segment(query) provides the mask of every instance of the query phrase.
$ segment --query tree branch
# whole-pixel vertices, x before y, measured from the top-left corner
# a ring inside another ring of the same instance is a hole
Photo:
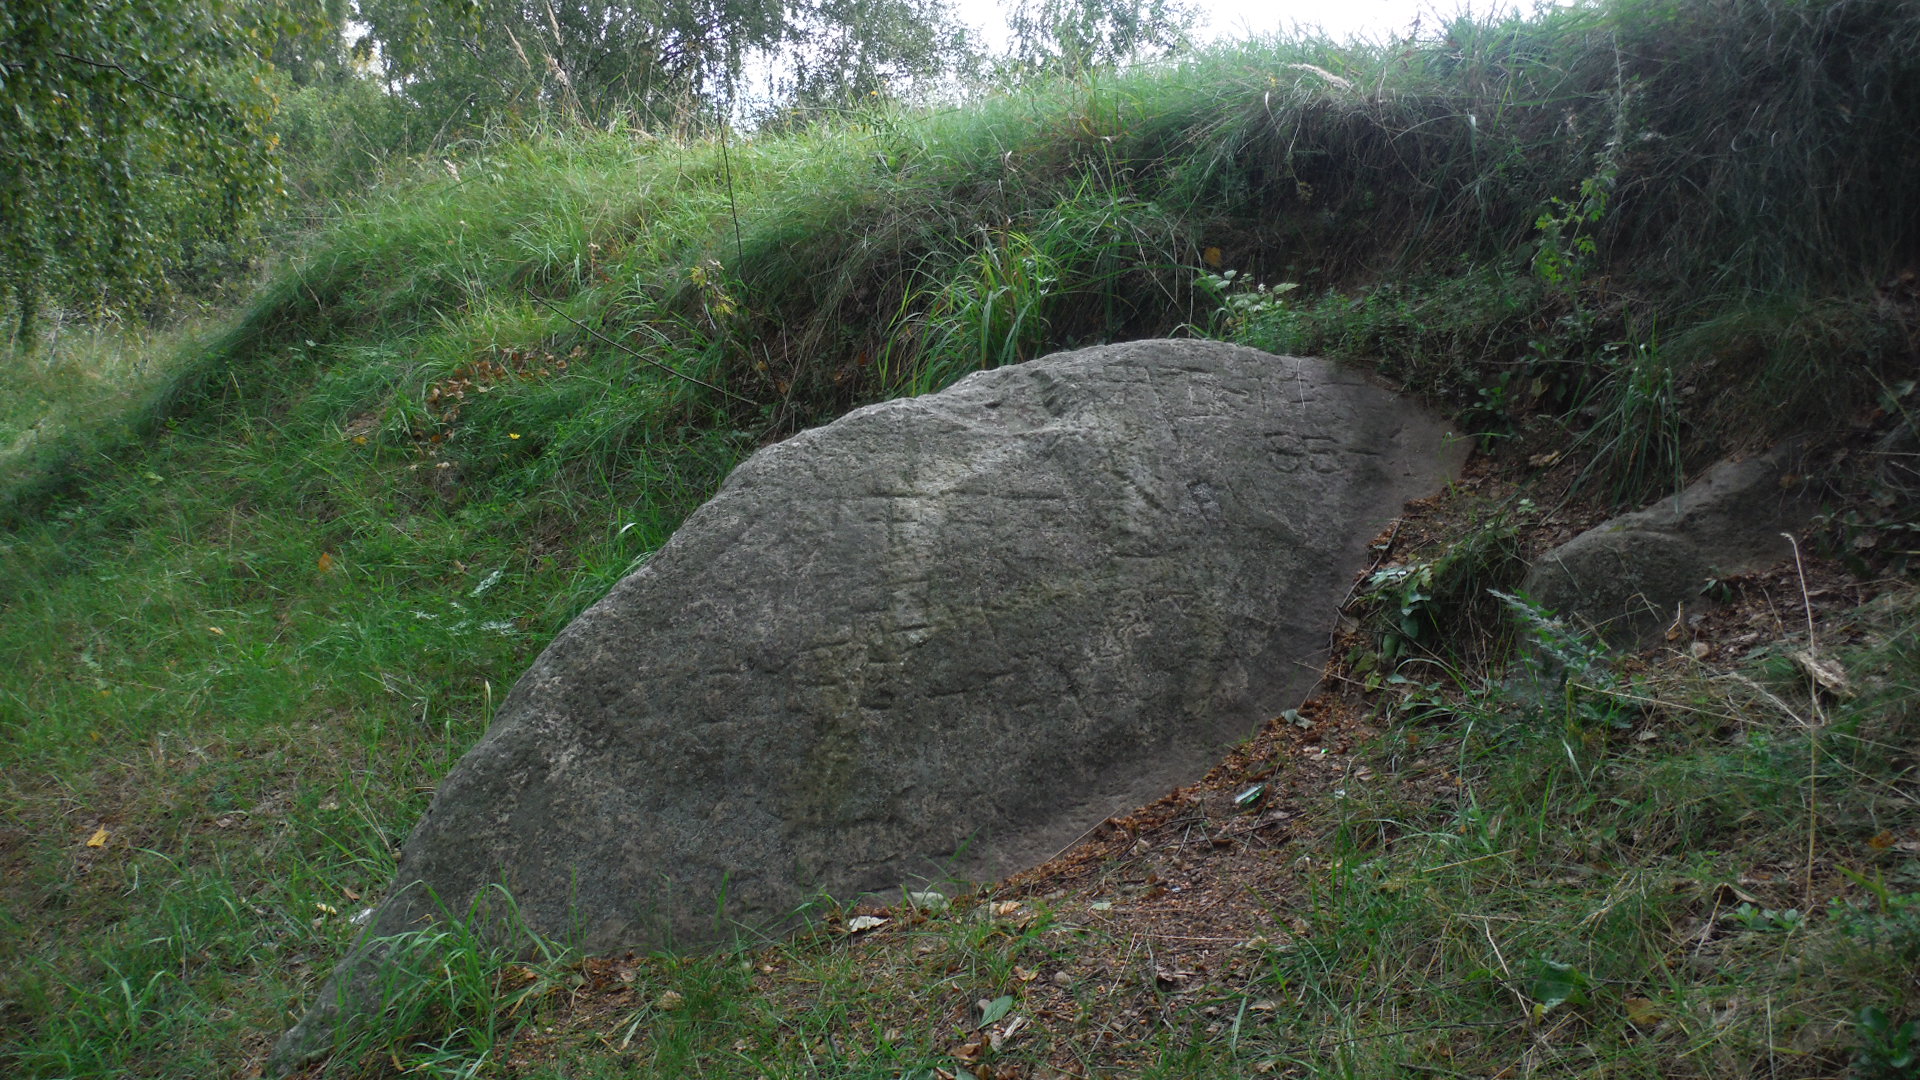
[[[115,71],[132,82],[154,93],[180,101],[190,101],[190,98],[164,90],[145,81],[118,63],[99,61],[59,51],[53,51],[52,55],[66,60],[101,69]]]

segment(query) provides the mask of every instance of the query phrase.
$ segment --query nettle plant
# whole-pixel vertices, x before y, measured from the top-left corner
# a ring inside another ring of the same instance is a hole
[[[1548,284],[1561,288],[1578,300],[1576,293],[1599,254],[1595,231],[1608,212],[1630,126],[1629,113],[1634,95],[1623,90],[1613,96],[1612,132],[1603,149],[1596,155],[1595,172],[1581,181],[1577,195],[1572,199],[1553,197],[1534,222],[1538,236],[1532,267],[1535,274]]]
[[[1532,267],[1536,275],[1549,284],[1574,292],[1579,288],[1597,255],[1597,243],[1593,230],[1606,215],[1617,170],[1609,165],[1581,182],[1577,197],[1571,200],[1553,197],[1534,223],[1538,236]]]

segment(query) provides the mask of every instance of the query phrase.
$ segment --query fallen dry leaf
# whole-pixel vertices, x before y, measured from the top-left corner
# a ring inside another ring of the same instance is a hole
[[[1810,651],[1804,650],[1793,653],[1792,659],[1819,687],[1840,698],[1852,697],[1853,692],[1847,680],[1844,669],[1834,660],[1817,657]]]
[[[1637,1026],[1652,1026],[1664,1018],[1665,1012],[1652,1000],[1642,997],[1627,997],[1624,1002],[1628,1021]]]

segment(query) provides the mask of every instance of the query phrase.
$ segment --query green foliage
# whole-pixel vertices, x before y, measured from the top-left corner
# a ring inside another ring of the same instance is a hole
[[[69,0],[20,0],[0,10],[0,213],[0,308],[14,315],[9,332],[17,344],[33,346],[38,312],[48,303],[88,308],[150,300],[167,288],[169,274],[189,265],[207,245],[243,240],[251,220],[277,193],[280,178],[266,126],[273,105],[261,81],[263,48],[285,23],[274,10],[225,0],[93,4]]]
[[[276,70],[282,73],[296,86],[304,88],[326,85],[340,85],[351,81],[352,62],[346,37],[353,12],[352,0],[265,0],[264,8],[281,13],[282,17],[274,29],[266,55]]]
[[[659,5],[572,3],[532,5],[502,0],[478,2],[461,18],[404,0],[371,0],[360,5],[359,14],[371,31],[362,46],[371,49],[375,43],[383,81],[438,117],[443,124],[475,131],[503,110],[582,109],[601,119],[630,102],[645,110],[676,102],[695,103],[700,96],[738,75],[749,51],[774,46],[786,30],[786,8],[782,0],[743,0],[712,9],[686,3]]]
[[[814,0],[793,10],[783,55],[788,62],[774,89],[779,99],[772,107],[815,114],[852,108],[885,97],[919,98],[943,77],[972,66],[978,48],[963,25],[953,19],[950,7],[933,0]]]
[[[1605,685],[1611,680],[1604,667],[1605,655],[1603,650],[1549,611],[1525,597],[1494,590],[1489,594],[1506,607],[1528,642],[1549,662],[1571,675],[1597,685]]]
[[[1920,340],[1920,308],[1912,297],[1912,278],[1898,276],[1875,287],[1854,286],[1819,295],[1803,293],[1761,294],[1719,307],[1679,330],[1670,323],[1661,347],[1679,377],[1679,392],[1696,400],[1695,414],[1708,430],[1731,427],[1737,414],[1755,437],[1771,441],[1796,430],[1834,428],[1858,421],[1862,413],[1876,409],[1905,418],[1914,406],[1897,388],[1908,382]]]
[[[1013,227],[978,227],[972,252],[940,251],[929,258],[921,276],[931,284],[925,292],[907,294],[884,352],[879,380],[887,392],[922,393],[943,386],[967,372],[1031,359],[1067,341],[1110,334],[1127,315],[1115,288],[1125,277],[1167,273],[1171,267],[1154,267],[1179,229],[1154,206],[1132,202],[1115,194],[1084,189],[1059,194],[1053,206],[1040,206]]]
[[[1201,272],[1195,279],[1194,288],[1219,304],[1210,328],[1217,336],[1236,338],[1248,333],[1256,326],[1267,327],[1286,318],[1285,296],[1299,287],[1296,283],[1285,282],[1270,286],[1263,282],[1256,282],[1251,289],[1236,288],[1239,271],[1226,269],[1217,274]]]
[[[1897,1022],[1878,1006],[1866,1006],[1861,1009],[1855,1022],[1861,1045],[1854,1062],[1854,1075],[1866,1080],[1909,1080],[1920,1073],[1920,1021],[1908,1020],[1903,1023]]]
[[[356,10],[370,31],[358,47],[378,61],[385,84],[434,118],[443,132],[476,133],[505,114],[527,118],[546,112],[581,117],[598,126],[632,114],[646,130],[713,125],[732,105],[749,63],[780,59],[777,94],[784,108],[841,107],[941,75],[967,52],[966,37],[944,7],[927,0],[730,0],[715,4],[676,0],[665,3],[609,3],[598,0],[535,4],[506,0],[477,0],[458,21],[407,0],[364,0]]]
[[[1592,349],[1593,320],[1572,316],[1558,296],[1537,278],[1494,267],[1475,267],[1454,274],[1383,283],[1351,293],[1330,289],[1311,296],[1292,291],[1282,303],[1257,303],[1229,324],[1236,340],[1283,353],[1330,356],[1370,366],[1413,390],[1445,399],[1458,410],[1465,434],[1505,438],[1527,414],[1561,415],[1572,411],[1586,398],[1593,375],[1583,355]]]
[[[1730,919],[1750,931],[1788,933],[1803,925],[1806,917],[1796,908],[1775,909],[1769,908],[1758,908],[1750,903],[1743,903],[1728,913]]]
[[[1010,61],[1023,77],[1080,77],[1125,61],[1150,59],[1173,53],[1187,44],[1187,36],[1197,18],[1197,10],[1177,0],[1020,0],[1007,17],[1013,40]]]
[[[1599,250],[1591,230],[1604,219],[1614,177],[1611,172],[1581,180],[1579,198],[1571,202],[1556,196],[1550,200],[1552,209],[1541,214],[1535,224],[1539,237],[1532,265],[1535,273],[1554,286],[1577,292]]]
[[[397,159],[419,148],[434,134],[431,129],[422,130],[423,121],[371,79],[356,76],[301,85],[277,71],[269,81],[279,100],[269,127],[277,139],[285,185],[289,196],[281,211],[302,225],[322,224],[331,213],[330,202],[361,193]]]
[[[524,289],[601,286],[615,240],[673,249],[691,220],[708,227],[710,201],[656,216],[658,195],[634,188],[631,156],[576,157],[504,156],[466,184],[430,176],[371,201],[220,333],[149,356],[130,334],[118,368],[109,332],[62,333],[45,358],[44,412],[0,413],[9,494],[34,486],[5,529],[0,653],[22,678],[0,691],[4,827],[51,846],[0,886],[4,979],[5,1054],[35,1075],[176,1074],[230,1055],[245,1033],[281,1027],[355,933],[349,916],[391,878],[391,850],[425,806],[425,791],[483,731],[492,706],[543,642],[662,541],[754,442],[731,426],[688,429],[701,396],[528,301]],[[418,1063],[475,1060],[494,1014],[459,1004],[424,1019],[440,1049],[399,1049]],[[113,837],[87,877],[63,861],[68,800],[110,820]],[[469,1003],[479,1001],[488,956],[467,949],[450,967]],[[677,347],[659,354],[684,367],[705,360]],[[420,1034],[398,1020],[381,1029],[397,1040]],[[655,181],[673,178],[681,162],[659,159]],[[82,472],[62,464],[64,448],[84,454]]]
[[[1504,647],[1499,620],[1498,589],[1511,588],[1525,570],[1518,547],[1518,522],[1535,511],[1529,499],[1513,505],[1489,508],[1469,523],[1463,534],[1436,543],[1436,549],[1370,572],[1359,589],[1359,608],[1377,639],[1377,652],[1355,652],[1348,661],[1376,689],[1401,660],[1419,654],[1457,662],[1468,658],[1485,659],[1484,653]]]
[[[908,385],[923,393],[952,380],[959,373],[1029,360],[1050,336],[1044,311],[1062,277],[1059,262],[1027,233],[1008,232],[983,238],[969,270],[951,277],[926,312],[927,334],[933,339],[925,350],[930,359],[924,362],[924,373]]]

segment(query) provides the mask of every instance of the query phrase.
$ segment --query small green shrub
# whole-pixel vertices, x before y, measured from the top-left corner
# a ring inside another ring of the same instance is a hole
[[[1520,558],[1518,523],[1535,509],[1528,499],[1484,510],[1470,521],[1462,535],[1441,542],[1435,555],[1407,560],[1375,571],[1361,583],[1359,597],[1366,621],[1376,627],[1378,658],[1364,657],[1362,667],[1371,676],[1376,662],[1384,670],[1417,651],[1458,661],[1487,659],[1504,648],[1497,589],[1513,587],[1526,569]]]
[[[1920,1020],[1898,1022],[1879,1006],[1862,1007],[1854,1025],[1861,1044],[1854,1061],[1854,1075],[1866,1080],[1909,1080],[1920,1075]]]

